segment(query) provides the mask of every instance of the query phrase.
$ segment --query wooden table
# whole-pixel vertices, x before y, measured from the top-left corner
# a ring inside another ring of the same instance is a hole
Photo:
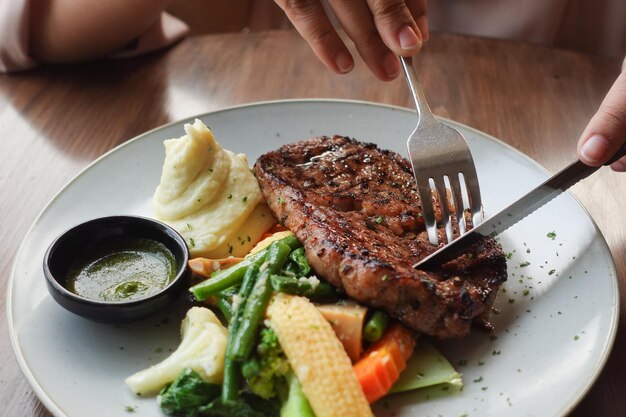
[[[67,181],[104,152],[144,131],[181,118],[242,103],[278,99],[320,97],[354,99],[412,107],[403,78],[389,83],[378,82],[360,61],[351,75],[337,76],[326,70],[294,31],[264,33],[215,35],[188,39],[168,50],[135,59],[92,63],[68,67],[43,68],[21,74],[0,77],[0,293],[5,294],[12,263],[20,241],[39,212]],[[418,59],[419,73],[435,113],[471,126],[499,138],[527,154],[553,172],[574,159],[577,138],[619,72],[620,61],[527,45],[455,36],[434,36]],[[626,244],[626,176],[604,170],[574,188],[574,192],[598,224],[611,249],[618,268],[621,287],[621,321],[612,355],[597,382],[572,415],[577,417],[614,416],[626,414],[626,362],[621,355],[626,351]],[[9,340],[6,317],[6,298],[0,297],[0,411],[1,416],[50,416],[36,398],[16,362]]]

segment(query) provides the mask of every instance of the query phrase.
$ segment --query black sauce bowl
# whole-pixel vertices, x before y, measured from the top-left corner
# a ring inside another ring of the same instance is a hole
[[[69,311],[91,320],[108,323],[125,323],[142,319],[161,311],[177,299],[189,285],[190,271],[188,267],[189,253],[184,239],[171,227],[155,220],[137,216],[110,216],[91,220],[73,227],[55,239],[46,252],[43,263],[43,268],[49,292],[55,301]],[[111,302],[95,300],[80,296],[67,289],[67,281],[70,271],[80,254],[102,243],[126,238],[143,238],[155,240],[165,245],[174,256],[176,264],[176,274],[169,284],[158,292],[136,300]]]

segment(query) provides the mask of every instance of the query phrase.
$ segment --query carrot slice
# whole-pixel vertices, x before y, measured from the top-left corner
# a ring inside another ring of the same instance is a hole
[[[369,403],[372,403],[386,395],[397,380],[400,374],[406,367],[407,360],[411,357],[415,344],[415,338],[411,332],[399,324],[395,323],[389,327],[378,341],[368,348],[361,359],[355,364],[353,368]]]

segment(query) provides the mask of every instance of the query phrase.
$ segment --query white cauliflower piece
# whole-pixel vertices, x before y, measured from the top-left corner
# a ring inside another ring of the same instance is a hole
[[[138,395],[146,396],[155,395],[166,385],[174,381],[184,368],[190,368],[199,373],[206,382],[221,384],[223,377],[224,364],[228,335],[228,330],[220,322],[214,313],[207,308],[199,307],[192,307],[187,313],[181,324],[181,342],[178,348],[167,358],[161,362],[146,369],[129,376],[125,381],[132,391]]]

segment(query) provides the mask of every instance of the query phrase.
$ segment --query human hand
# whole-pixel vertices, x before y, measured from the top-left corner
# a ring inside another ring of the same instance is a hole
[[[626,144],[626,58],[622,66],[622,71],[602,102],[599,109],[585,129],[578,143],[578,152],[580,160],[590,166],[599,166],[607,162],[615,153],[618,149]],[[626,156],[611,164],[612,170],[620,172],[626,172]]]
[[[429,37],[425,0],[328,0],[329,5],[347,34],[355,44],[357,50],[372,72],[380,79],[386,81],[396,78],[400,72],[400,66],[398,55],[412,56],[419,52],[423,43]],[[275,0],[318,57],[328,68],[337,73],[342,74],[350,72],[354,65],[354,60],[346,46],[333,27],[320,0]]]

